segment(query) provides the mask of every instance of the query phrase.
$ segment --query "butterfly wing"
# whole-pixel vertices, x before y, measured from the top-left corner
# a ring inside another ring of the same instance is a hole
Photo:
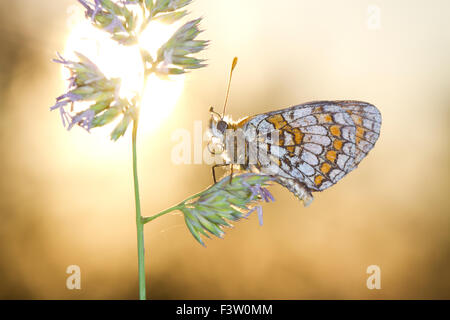
[[[354,169],[368,153],[374,146],[379,137],[382,119],[379,110],[374,106],[368,103],[357,101],[336,101],[351,117],[356,127],[356,138],[355,136],[356,149],[354,165]]]
[[[377,124],[378,115],[373,112],[375,107],[369,104],[355,101],[319,101],[294,106],[289,108],[255,116],[249,119],[245,125],[245,131],[251,131],[255,132],[252,145],[258,145],[256,153],[258,160],[256,168],[262,172],[279,178],[279,182],[293,191],[293,183],[305,185],[309,191],[323,191],[336,183],[349,172],[353,170],[370,149],[366,144],[367,136],[357,139],[358,128],[371,129],[375,134],[377,129],[366,121],[373,117],[373,124]],[[370,140],[372,148],[378,136],[371,134]],[[270,163],[264,166],[260,163]],[[358,126],[354,123],[356,118]]]

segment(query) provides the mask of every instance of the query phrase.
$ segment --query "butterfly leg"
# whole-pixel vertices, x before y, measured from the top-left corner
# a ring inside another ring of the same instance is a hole
[[[231,169],[230,180],[230,184],[232,183],[233,175],[233,170],[234,172],[233,168],[234,170],[233,164],[231,164]]]

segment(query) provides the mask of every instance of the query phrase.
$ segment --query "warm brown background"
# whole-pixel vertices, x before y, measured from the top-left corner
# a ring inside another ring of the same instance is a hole
[[[377,105],[383,116],[382,134],[375,148],[358,169],[332,188],[316,196],[315,202],[306,210],[285,188],[272,187],[276,203],[264,205],[264,227],[259,227],[256,217],[236,224],[223,240],[208,240],[206,249],[197,244],[188,232],[181,215],[168,215],[145,227],[149,298],[317,299],[450,298],[449,167],[450,2],[446,1],[310,1],[198,0],[190,9],[194,16],[204,15],[204,38],[213,40],[206,55],[211,66],[187,76],[183,94],[170,118],[151,134],[141,136],[139,140],[142,199],[145,215],[156,213],[211,184],[210,168],[206,165],[173,165],[170,160],[172,132],[178,128],[192,129],[194,120],[207,121],[209,105],[222,105],[230,60],[236,55],[241,59],[234,80],[228,112],[236,118],[318,99],[361,99]],[[62,127],[57,114],[47,111],[64,88],[59,67],[49,62],[57,50],[63,50],[67,33],[67,9],[75,0],[10,1],[0,0],[0,13],[0,298],[47,299],[137,298],[136,248],[129,137],[115,144],[93,133],[89,136],[79,128],[67,133]],[[65,288],[66,266],[78,264],[82,271],[82,291],[70,291]],[[365,269],[372,264],[380,265],[382,271],[381,290],[367,290]],[[371,3],[381,7],[381,29],[367,29],[367,8]]]

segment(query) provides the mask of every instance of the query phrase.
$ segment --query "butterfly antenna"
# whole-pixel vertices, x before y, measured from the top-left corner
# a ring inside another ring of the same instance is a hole
[[[238,60],[237,56],[236,58],[235,56],[232,63],[231,72],[230,70],[230,75],[228,83],[227,91],[224,105],[223,109],[222,118],[224,117],[227,104],[228,100],[231,83],[233,72],[237,64]]]

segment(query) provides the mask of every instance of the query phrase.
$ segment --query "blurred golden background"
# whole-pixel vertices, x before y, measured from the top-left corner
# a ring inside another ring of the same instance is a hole
[[[202,39],[213,40],[205,55],[210,66],[186,75],[183,90],[172,112],[154,130],[141,132],[138,144],[142,204],[144,215],[152,215],[207,187],[212,181],[210,166],[205,165],[176,165],[171,162],[172,133],[181,127],[193,131],[194,120],[202,120],[206,127],[210,105],[220,108],[223,102],[230,63],[235,55],[240,61],[234,76],[228,112],[234,118],[270,111],[313,100],[357,99],[375,104],[384,116],[380,139],[370,154],[357,169],[332,188],[315,196],[313,204],[307,209],[284,188],[277,186],[271,188],[277,202],[264,205],[264,227],[259,227],[256,215],[228,230],[224,240],[206,240],[206,250],[193,239],[179,214],[165,216],[147,225],[145,232],[148,290],[151,299],[345,299],[450,298],[449,121],[450,87],[450,2],[358,0],[336,1],[239,1],[197,0],[189,9],[192,13],[189,18],[204,16]],[[51,62],[57,51],[64,51],[71,24],[68,20],[73,12],[82,10],[75,0],[10,1],[0,0],[0,171],[0,299],[134,299],[138,297],[136,236],[132,182],[130,132],[117,143],[110,142],[105,133],[93,131],[89,134],[77,127],[68,133],[62,126],[57,112],[48,112],[56,97],[64,92],[67,84],[61,79],[61,67]],[[66,267],[74,264],[81,267],[81,290],[67,290],[66,285]],[[366,286],[366,267],[377,264],[381,269],[381,290],[369,290]],[[374,22],[373,8],[379,10],[379,20]]]

